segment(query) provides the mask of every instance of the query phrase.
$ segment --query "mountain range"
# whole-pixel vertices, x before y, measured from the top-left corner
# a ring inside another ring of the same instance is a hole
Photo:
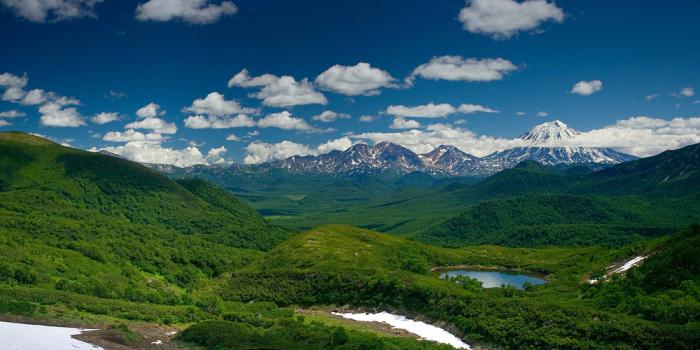
[[[637,157],[606,148],[579,146],[559,146],[563,144],[574,144],[580,132],[569,127],[563,122],[557,120],[535,126],[532,130],[518,137],[518,141],[525,146],[511,148],[480,157],[465,152],[454,146],[442,145],[427,153],[419,154],[399,145],[388,142],[381,142],[372,146],[362,143],[356,144],[344,151],[336,150],[320,155],[298,155],[250,167],[260,169],[284,169],[291,172],[305,173],[351,175],[384,173],[405,174],[413,172],[424,172],[432,175],[453,176],[489,176],[502,170],[511,168],[524,161],[531,160],[546,165],[562,166],[583,165],[596,169],[636,159]],[[164,173],[171,173],[178,170],[175,166],[159,164],[145,164]],[[228,168],[234,171],[239,171],[245,167],[234,163]]]

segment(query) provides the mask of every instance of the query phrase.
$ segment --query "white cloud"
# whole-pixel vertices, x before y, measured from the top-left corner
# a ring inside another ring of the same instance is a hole
[[[214,148],[210,149],[207,154],[205,158],[208,163],[211,164],[223,164],[230,163],[225,157],[227,150],[224,146],[220,146],[222,147]]]
[[[342,94],[351,96],[364,95],[376,95],[380,93],[379,89],[393,86],[394,79],[387,71],[372,67],[367,63],[361,62],[353,66],[347,66],[335,65],[329,68],[318,76],[314,82],[323,89],[333,91]]]
[[[670,120],[642,116],[621,120],[609,126],[583,133],[575,139],[578,144],[613,148],[619,151],[643,157],[654,155],[669,149],[675,149],[700,142],[700,117],[684,118],[677,118]]]
[[[229,134],[226,138],[227,141],[240,141],[240,138],[234,134]]]
[[[476,104],[462,104],[456,109],[460,113],[468,114],[477,113],[499,113],[499,111],[492,109],[488,107]]]
[[[546,117],[550,114],[549,113],[544,111],[540,111],[535,114],[539,117]]]
[[[197,114],[203,114],[215,117],[229,116],[235,114],[242,114],[257,113],[258,109],[242,107],[236,100],[226,100],[223,95],[217,92],[211,92],[203,99],[197,99],[192,102],[191,106],[183,108],[183,112],[187,112]]]
[[[161,110],[161,106],[157,104],[152,102],[140,108],[136,111],[136,115],[140,118],[152,118],[165,114],[165,111]]]
[[[514,113],[519,116],[523,116],[527,114],[526,113],[521,111]]]
[[[127,97],[127,93],[111,90],[109,90],[109,92],[103,96],[104,98],[114,100],[118,100]]]
[[[351,147],[353,143],[350,138],[346,137],[342,137],[337,139],[331,140],[323,144],[319,145],[316,149],[316,154],[325,154],[335,150],[343,151]]]
[[[389,128],[394,129],[413,129],[418,128],[421,126],[419,122],[415,120],[407,120],[403,118],[399,117],[397,117],[393,119],[393,120],[389,127]]]
[[[352,146],[353,142],[347,136],[342,138],[331,140],[314,148],[309,146],[289,141],[284,141],[274,144],[257,141],[250,143],[246,148],[246,156],[243,161],[247,164],[258,164],[275,160],[285,159],[295,155],[315,155],[327,153],[334,150],[344,150]]]
[[[11,73],[5,72],[7,73],[0,74],[0,86],[7,88],[10,87],[22,88],[27,85],[28,79],[26,75],[20,76],[15,75]]]
[[[101,112],[101,113],[94,115],[91,119],[92,122],[96,124],[104,124],[115,121],[120,119],[122,117],[118,114],[120,113],[112,112]]]
[[[451,105],[446,103],[438,104],[429,103],[425,105],[412,106],[394,105],[389,106],[385,111],[386,114],[403,117],[411,117],[436,118],[445,117],[456,112],[455,108]]]
[[[270,74],[264,74],[260,76],[251,78],[247,69],[243,69],[229,80],[227,84],[229,88],[236,86],[247,88],[254,87],[259,87],[268,85],[276,82],[279,78],[278,76]]]
[[[1,120],[0,118],[0,127],[2,127],[11,125],[13,124],[5,120]]]
[[[188,23],[197,24],[208,24],[216,22],[222,17],[235,14],[238,10],[235,4],[230,1],[222,1],[218,4],[212,3],[208,0],[151,0],[140,4],[136,7],[136,18],[141,21],[148,21],[165,22],[175,20],[180,20]]]
[[[83,17],[96,17],[94,10],[94,6],[103,0],[2,0],[2,5],[10,9],[17,16],[32,22],[55,22]]]
[[[296,155],[305,155],[314,154],[314,151],[310,148],[308,146],[285,140],[279,143],[272,144],[258,141],[250,143],[246,148],[246,155],[243,161],[247,164],[258,164],[274,160],[283,159]]]
[[[213,129],[222,129],[244,127],[252,127],[256,125],[255,120],[244,114],[240,114],[234,117],[230,116],[221,117],[197,115],[187,117],[184,121],[184,123],[187,128],[198,129],[212,128]]]
[[[25,92],[22,88],[16,87],[8,87],[5,91],[2,96],[2,100],[4,101],[13,102],[17,102],[22,99],[22,98],[25,94]]]
[[[359,121],[364,122],[371,122],[375,120],[375,117],[371,115],[363,115],[359,117]]]
[[[127,129],[148,129],[152,130],[157,133],[164,134],[173,134],[177,132],[177,127],[174,123],[169,123],[162,119],[153,117],[147,117],[135,122],[130,123],[124,126]]]
[[[695,95],[695,92],[693,87],[684,87],[686,88],[682,88],[679,92],[675,93],[672,94],[672,96],[680,98],[685,97],[691,97]]]
[[[19,103],[23,105],[36,105],[41,104],[47,101],[51,96],[51,94],[45,92],[41,89],[32,89],[26,93],[22,99]]]
[[[39,108],[40,120],[41,125],[56,127],[78,127],[86,124],[83,118],[74,107],[65,107],[65,103],[59,102],[50,102],[43,105]]]
[[[349,119],[352,117],[348,114],[344,113],[338,113],[333,111],[327,110],[320,114],[313,117],[312,119],[315,120],[320,121],[325,123],[332,122],[339,119]]]
[[[262,100],[263,105],[274,107],[288,107],[297,105],[316,104],[327,105],[327,98],[321,93],[316,91],[306,78],[300,81],[296,81],[292,76],[283,76],[272,83],[264,86],[258,93],[254,93],[252,96]]]
[[[448,103],[438,104],[429,103],[425,105],[412,106],[394,105],[389,106],[383,113],[401,117],[437,118],[445,117],[455,113],[461,113],[468,114],[480,112],[489,113],[498,113],[498,111],[482,105],[474,104],[462,104],[456,108]]]
[[[120,155],[133,161],[144,163],[169,164],[181,167],[185,167],[200,164],[211,164],[197,147],[190,146],[183,149],[176,149],[162,146],[160,142],[156,141],[131,141],[123,145],[106,147],[99,149],[94,148],[89,151],[94,151],[103,150]]]
[[[484,59],[468,58],[463,58],[459,56],[442,56],[440,57],[433,57],[428,63],[422,64],[415,68],[409,77],[406,78],[406,84],[412,85],[416,77],[433,80],[468,81],[482,82],[498,80],[502,80],[504,76],[518,69],[518,67],[510,61],[502,58],[488,58]]]
[[[155,133],[151,133],[145,134],[132,129],[130,129],[124,132],[114,131],[107,132],[102,138],[104,141],[115,142],[121,142],[144,141],[163,141],[165,138],[161,134]]]
[[[576,94],[583,95],[587,96],[595,93],[603,89],[603,84],[601,80],[593,80],[591,81],[581,81],[575,84],[572,88],[570,92]]]
[[[655,93],[645,96],[645,98],[647,101],[651,101],[659,97],[659,94],[658,93]]]
[[[307,123],[304,119],[293,117],[291,113],[287,111],[283,111],[281,112],[269,114],[260,120],[258,122],[258,126],[262,128],[266,128],[273,127],[288,130],[297,130],[311,132],[319,130],[317,129]]]
[[[460,21],[469,32],[487,35],[495,39],[504,39],[509,38],[521,31],[528,31],[536,29],[542,23],[547,21],[564,22],[565,13],[552,2],[545,0],[527,0],[519,2],[514,0],[472,0],[467,2],[467,6],[461,9],[459,16]]]
[[[0,118],[13,118],[24,117],[26,114],[24,112],[16,110],[10,110],[6,111],[0,112]]]

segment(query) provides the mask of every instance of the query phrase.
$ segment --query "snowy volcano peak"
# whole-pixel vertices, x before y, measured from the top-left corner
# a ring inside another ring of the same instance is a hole
[[[541,124],[534,127],[527,133],[520,136],[520,139],[533,143],[543,143],[567,140],[572,140],[581,133],[569,127],[564,123],[558,120],[554,121]]]

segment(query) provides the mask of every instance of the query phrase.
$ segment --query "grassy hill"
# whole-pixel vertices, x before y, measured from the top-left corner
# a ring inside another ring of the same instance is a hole
[[[179,184],[146,167],[118,158],[67,148],[35,136],[21,133],[0,133],[0,295],[9,296],[19,293],[38,293],[28,298],[50,299],[53,293],[65,293],[67,300],[76,301],[70,295],[175,305],[191,302],[187,289],[196,288],[221,274],[243,266],[267,249],[289,236],[289,232],[268,223],[252,209],[225,191],[202,181],[185,181]]]
[[[282,305],[307,305],[330,304],[394,310],[404,314],[417,315],[449,324],[470,342],[480,344],[496,344],[510,348],[608,348],[612,349],[687,348],[697,340],[698,295],[693,294],[697,285],[698,271],[694,268],[674,286],[684,285],[688,292],[672,292],[662,296],[652,295],[646,300],[656,304],[660,313],[665,308],[659,303],[670,295],[680,299],[673,307],[689,306],[690,314],[685,319],[673,321],[654,317],[640,316],[641,304],[632,305],[625,309],[608,310],[602,300],[616,298],[600,290],[601,296],[592,297],[592,287],[585,282],[587,276],[602,270],[612,261],[633,253],[628,250],[619,251],[594,248],[558,248],[528,249],[485,246],[450,249],[427,245],[388,235],[346,226],[329,225],[294,237],[278,246],[250,265],[233,273],[228,281],[218,288],[225,301],[270,300]],[[430,268],[442,265],[499,266],[547,274],[548,284],[521,291],[509,288],[477,289],[439,278]],[[695,230],[638,249],[637,254],[697,239],[700,231]],[[682,260],[666,264],[667,269],[676,269],[686,263]],[[648,259],[652,264],[668,255],[659,253],[659,257]]]

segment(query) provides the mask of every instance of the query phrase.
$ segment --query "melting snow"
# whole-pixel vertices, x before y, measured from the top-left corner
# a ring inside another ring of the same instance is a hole
[[[602,279],[606,279],[615,274],[623,273],[633,267],[640,265],[648,256],[636,256],[618,267],[607,272]],[[587,282],[590,284],[594,284],[599,282],[599,279],[592,279]]]
[[[364,322],[379,322],[388,324],[396,329],[402,329],[419,336],[422,339],[450,345],[457,349],[471,349],[469,345],[465,343],[460,339],[443,329],[426,323],[409,319],[404,316],[383,312],[371,314],[367,313],[337,313],[333,312],[332,314],[348,319]]]
[[[10,350],[34,350],[41,349],[64,350],[95,350],[103,348],[77,340],[70,336],[75,335],[87,330],[84,329],[23,324],[18,323],[0,322],[0,337],[1,341],[0,348]]]

